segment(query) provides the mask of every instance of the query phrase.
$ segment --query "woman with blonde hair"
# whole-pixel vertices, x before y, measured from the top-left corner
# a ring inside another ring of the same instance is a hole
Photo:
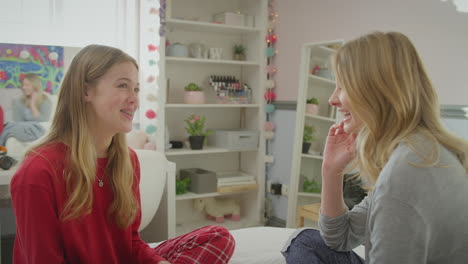
[[[140,170],[138,158],[133,150],[128,148],[125,139],[125,134],[131,130],[133,116],[138,106],[138,67],[135,60],[121,50],[105,46],[91,45],[82,49],[73,60],[60,88],[58,103],[50,132],[40,144],[29,151],[13,178],[11,185],[12,201],[17,223],[17,231],[14,249],[14,263],[201,263],[228,263],[234,249],[234,239],[224,227],[209,226],[167,241],[153,249],[140,239],[138,231],[141,220],[141,207],[139,190]]]
[[[319,223],[320,233],[315,230],[299,230],[291,239],[283,253],[288,263],[364,263],[364,261],[351,250],[364,243],[366,253],[365,263],[465,263],[468,258],[468,210],[464,210],[468,202],[468,142],[453,135],[444,128],[441,122],[438,98],[416,50],[411,42],[405,35],[395,32],[375,32],[350,41],[337,51],[334,61],[334,68],[337,78],[337,86],[329,102],[338,108],[344,117],[340,124],[331,126],[327,139],[322,167],[322,199]],[[342,189],[344,173],[357,168],[369,191],[367,197],[350,211],[344,205]]]
[[[4,146],[9,137],[13,137],[23,142],[36,140],[45,134],[45,130],[39,122],[49,121],[52,109],[52,103],[48,97],[44,93],[42,89],[42,83],[40,77],[34,73],[26,73],[21,80],[21,87],[23,92],[22,96],[13,100],[13,109],[12,122],[8,122],[4,124],[3,120],[0,123],[0,146]],[[2,112],[0,119],[3,119],[3,113]],[[4,168],[1,164],[1,159],[0,162],[0,167]]]
[[[13,103],[13,121],[48,121],[50,117],[52,109],[52,103],[43,92],[42,86],[42,82],[40,78],[37,74],[33,73],[26,73],[21,81],[22,84],[23,96],[17,99]]]

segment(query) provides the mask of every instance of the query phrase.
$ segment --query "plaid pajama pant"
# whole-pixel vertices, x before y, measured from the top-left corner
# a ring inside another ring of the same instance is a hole
[[[172,264],[227,264],[232,256],[235,246],[235,241],[234,239],[227,229],[221,226],[205,226],[184,235],[168,240],[157,246],[154,250],[156,250],[157,254],[164,258]]]

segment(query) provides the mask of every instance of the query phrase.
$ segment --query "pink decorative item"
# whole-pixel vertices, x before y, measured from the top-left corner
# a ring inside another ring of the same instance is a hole
[[[268,65],[266,69],[268,74],[272,75],[275,74],[276,74],[277,70],[276,66],[272,65]]]
[[[319,111],[318,105],[314,104],[306,104],[306,113],[313,115],[318,115],[318,111]]]
[[[158,49],[158,47],[152,44],[148,44],[148,51],[152,52],[153,51],[157,51]]]
[[[274,131],[275,129],[275,124],[273,122],[269,121],[265,122],[264,126],[264,130],[267,131]]]
[[[150,83],[154,81],[155,81],[156,78],[154,76],[150,75],[147,79],[147,82]]]
[[[203,91],[185,91],[184,98],[184,103],[189,104],[204,104],[205,102],[205,96]]]
[[[265,39],[266,39],[267,43],[271,43],[272,44],[276,43],[277,39],[277,35],[275,34],[268,34]]]
[[[151,8],[150,10],[150,14],[154,15],[158,15],[159,14],[159,10],[155,8]]]
[[[276,99],[276,95],[275,92],[271,91],[267,91],[266,93],[265,91],[264,98],[269,101],[274,101]]]
[[[317,75],[317,74],[320,69],[321,68],[317,65],[315,65],[311,71],[312,76],[313,75]]]
[[[145,145],[148,141],[148,136],[144,131],[138,130],[133,130],[126,134],[127,145],[132,148],[135,149],[143,149]]]
[[[156,150],[156,145],[154,143],[148,142],[145,144],[144,144],[143,148],[149,150]]]
[[[145,116],[149,119],[153,119],[157,117],[155,116],[157,116],[155,111],[151,110],[148,110],[145,114]]]

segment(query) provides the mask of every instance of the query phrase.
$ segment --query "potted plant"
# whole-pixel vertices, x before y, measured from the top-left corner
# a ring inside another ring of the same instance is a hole
[[[318,106],[319,104],[319,102],[317,98],[313,97],[308,99],[307,98],[306,105],[306,113],[314,115],[317,115],[319,110]]]
[[[304,181],[303,186],[303,190],[304,192],[313,193],[320,193],[321,191],[321,185],[319,182],[314,179],[310,180],[307,178],[305,178]]]
[[[176,195],[178,195],[183,194],[188,192],[188,189],[191,182],[191,179],[187,177],[188,178],[180,179],[176,179]]]
[[[234,54],[233,59],[236,60],[244,60],[246,59],[245,52],[245,46],[244,46],[241,44],[236,44],[234,47]]]
[[[188,126],[188,127],[185,128],[187,132],[190,136],[189,135],[189,140],[191,149],[201,149],[203,148],[203,144],[205,140],[205,137],[211,134],[211,130],[206,130],[205,127],[205,122],[206,118],[203,116],[201,116],[193,114],[194,115],[189,116],[185,121]]]
[[[309,151],[311,144],[311,142],[315,140],[314,136],[315,128],[312,126],[305,125],[304,127],[303,136],[303,140],[302,153],[307,154]]]
[[[189,104],[204,104],[205,102],[205,96],[202,88],[196,84],[194,83],[189,83],[186,87],[185,85],[184,103]]]

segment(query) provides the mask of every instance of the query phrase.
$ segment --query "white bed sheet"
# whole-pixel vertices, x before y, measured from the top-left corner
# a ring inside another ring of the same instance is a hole
[[[236,243],[236,247],[232,258],[231,259],[230,264],[284,264],[286,263],[280,251],[289,237],[296,229],[290,228],[264,227],[253,227],[251,228],[247,228],[232,230],[231,233],[235,239]],[[364,247],[361,246],[353,250],[359,255],[364,258]],[[148,245],[153,248],[155,247],[160,243],[152,243]]]

